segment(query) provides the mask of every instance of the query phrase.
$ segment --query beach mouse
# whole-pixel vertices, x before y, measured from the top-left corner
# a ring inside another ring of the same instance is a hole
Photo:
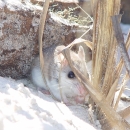
[[[81,83],[80,83],[71,69],[67,61],[61,52],[59,55],[58,52],[59,52],[65,48],[65,46],[61,45],[52,45],[52,46],[47,48],[43,50],[44,60],[44,73],[47,84],[50,89],[52,94],[60,101],[62,101],[66,104],[68,104],[74,101],[76,103],[84,103],[85,99],[86,94],[87,96],[87,91]],[[31,71],[31,79],[34,85],[37,87],[46,91],[48,91],[48,87],[47,89],[43,79],[41,71],[40,66],[39,56],[35,58],[32,64]],[[79,47],[78,53],[76,53],[72,51],[70,51],[70,55],[78,68],[81,72],[84,72],[84,68],[82,66],[82,59],[85,60],[85,56],[84,52],[83,47]]]

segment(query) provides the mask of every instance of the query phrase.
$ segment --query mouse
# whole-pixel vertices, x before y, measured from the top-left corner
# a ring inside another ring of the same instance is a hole
[[[49,94],[49,91],[50,90],[54,97],[60,101],[61,101],[66,104],[77,103],[83,104],[85,102],[85,98],[88,93],[86,89],[79,81],[76,77],[74,73],[70,67],[68,62],[67,60],[62,53],[59,53],[66,47],[63,45],[51,45],[50,47],[43,49],[44,63],[44,65],[43,70],[46,81],[49,88],[49,90],[46,86],[42,76],[42,73],[40,67],[40,63],[39,56],[36,57],[33,62],[31,68],[31,80],[34,85],[44,93],[44,92]],[[79,49],[77,53],[71,50],[70,51],[70,55],[73,60],[73,62],[78,68],[81,72],[84,72],[84,65],[82,65],[82,60],[85,60],[85,54],[83,48],[84,47],[79,47]]]

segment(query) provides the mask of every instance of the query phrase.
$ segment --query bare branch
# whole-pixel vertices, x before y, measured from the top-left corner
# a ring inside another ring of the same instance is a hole
[[[128,118],[126,117],[130,116],[130,106],[129,106],[124,109],[118,112],[118,114],[120,114],[122,118]]]
[[[44,73],[44,68],[43,70],[44,66],[44,58],[42,48],[43,48],[42,45],[42,40],[44,28],[46,17],[49,5],[50,0],[46,0],[44,4],[43,10],[41,15],[39,27],[38,41],[39,43],[39,50],[40,62],[40,66],[42,74],[42,76],[46,86],[51,94],[51,95],[55,100],[59,100],[57,99],[56,98],[51,91],[47,84]]]
[[[119,46],[122,57],[125,64],[126,69],[129,75],[130,78],[130,61],[129,56],[127,52],[127,50],[125,46],[124,39],[121,29],[119,22],[119,15],[114,15],[116,16],[112,16],[112,22],[113,28],[117,42]]]

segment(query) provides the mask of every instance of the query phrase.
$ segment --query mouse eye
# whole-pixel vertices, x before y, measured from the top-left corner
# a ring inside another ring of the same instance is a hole
[[[75,76],[75,75],[71,70],[68,74],[69,79],[70,78],[74,78]]]

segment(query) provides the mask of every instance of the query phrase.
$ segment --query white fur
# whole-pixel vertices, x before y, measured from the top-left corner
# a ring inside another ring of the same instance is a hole
[[[60,55],[55,54],[57,53],[55,52],[60,51],[60,49],[63,49],[63,46],[59,47],[57,47],[54,52],[54,56],[52,60],[47,60],[47,57],[46,59],[47,61],[46,60],[44,71],[47,71],[45,74],[45,79],[46,77],[47,84],[50,89],[49,89],[54,96],[59,100],[63,100],[63,102],[68,103],[70,99],[76,100],[79,99],[79,101],[81,96],[82,98],[86,95],[86,91],[84,87],[82,85],[78,80],[76,77],[72,78],[69,78],[68,75],[69,72],[72,71],[67,61],[62,54],[61,52]],[[46,90],[48,90],[48,88],[46,88],[45,83],[44,83],[40,68],[39,62],[36,58],[34,66],[32,67],[31,76],[33,83],[38,87],[43,88]],[[80,47],[78,54],[77,54],[73,52],[71,57],[73,58],[74,56],[75,60],[83,58],[81,59],[85,60],[85,56],[84,51],[82,47]],[[47,78],[48,71],[48,69],[50,69],[52,73],[54,70],[54,76],[53,73],[49,74],[53,77],[50,79]],[[53,68],[53,65],[51,64],[52,66],[49,66],[52,61],[55,66],[55,68]],[[45,52],[44,57],[46,54]],[[48,63],[46,62],[48,61]],[[60,70],[61,68],[61,72]],[[81,61],[82,63],[82,60]],[[60,74],[59,73],[60,71]],[[59,77],[60,76],[60,79]],[[56,78],[58,79],[55,79]]]

